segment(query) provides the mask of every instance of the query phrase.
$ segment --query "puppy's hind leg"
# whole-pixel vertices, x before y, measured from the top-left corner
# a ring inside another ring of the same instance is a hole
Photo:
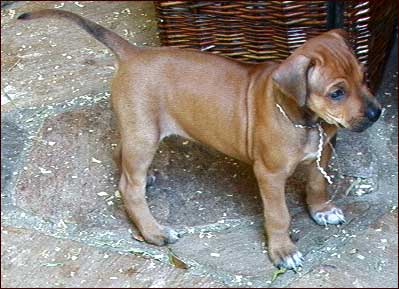
[[[121,177],[119,187],[123,197],[125,207],[129,216],[140,231],[145,240],[150,243],[157,245],[163,245],[177,241],[178,235],[174,230],[160,225],[155,219],[151,213],[145,197],[146,187],[147,172],[157,148],[159,140],[159,133],[149,133],[149,128],[146,126],[145,134],[137,133],[141,131],[126,130],[121,143]]]
[[[122,155],[121,144],[118,144],[115,148],[113,152],[113,160],[116,165],[120,173],[122,169],[121,164],[122,166]],[[156,180],[156,176],[155,172],[149,171],[148,170],[146,181],[146,187],[150,187],[154,185]]]

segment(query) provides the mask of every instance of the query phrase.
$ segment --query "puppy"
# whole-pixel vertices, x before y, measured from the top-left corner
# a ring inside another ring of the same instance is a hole
[[[188,49],[184,50],[173,48],[141,48],[131,45],[123,38],[101,26],[70,12],[58,10],[43,10],[23,14],[17,19],[26,20],[44,17],[56,17],[68,20],[78,25],[115,53],[118,63],[118,69],[113,79],[111,100],[121,136],[115,159],[120,164],[121,176],[119,185],[127,212],[147,242],[158,245],[176,242],[178,238],[176,232],[159,224],[152,215],[145,199],[146,175],[160,141],[166,136],[175,134],[204,143],[230,156],[252,165],[257,179],[264,207],[265,227],[267,235],[270,258],[276,266],[291,269],[301,266],[303,257],[289,237],[290,216],[286,204],[284,187],[287,179],[301,162],[308,163],[307,195],[306,200],[311,217],[319,224],[339,224],[345,220],[342,211],[329,201],[326,184],[329,179],[325,171],[331,155],[331,149],[328,143],[340,126],[360,133],[377,120],[381,112],[380,106],[367,87],[363,69],[353,54],[346,40],[346,33],[342,30],[332,30],[310,40],[297,49],[282,63],[268,62],[260,64],[246,64],[224,57]]]

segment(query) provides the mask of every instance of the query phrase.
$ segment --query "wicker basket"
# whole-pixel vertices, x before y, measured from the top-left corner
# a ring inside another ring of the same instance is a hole
[[[331,28],[339,26],[345,28],[350,34],[353,47],[360,61],[369,67],[369,78],[374,89],[378,83],[392,37],[396,14],[396,0],[381,0],[379,1],[344,1],[340,2],[328,1],[155,1],[162,45],[186,48],[192,48],[224,55],[248,62],[258,62],[272,60],[278,61],[286,58],[292,51],[303,43],[309,38],[313,37]]]

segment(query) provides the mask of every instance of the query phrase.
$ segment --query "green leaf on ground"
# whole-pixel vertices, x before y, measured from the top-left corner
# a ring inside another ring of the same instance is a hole
[[[170,248],[168,248],[168,257],[169,261],[174,267],[182,269],[188,269],[189,266],[179,258],[172,252]]]
[[[274,282],[278,277],[288,271],[286,270],[288,269],[282,268],[279,269],[273,272],[273,276],[271,281]]]

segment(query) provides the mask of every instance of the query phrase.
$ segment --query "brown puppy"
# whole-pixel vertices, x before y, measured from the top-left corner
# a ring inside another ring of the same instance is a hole
[[[147,242],[159,245],[174,242],[178,237],[174,231],[158,224],[150,212],[145,198],[146,174],[160,141],[167,135],[176,134],[199,141],[213,147],[226,154],[252,165],[258,181],[264,207],[265,227],[267,234],[270,257],[274,264],[287,268],[295,268],[301,265],[302,256],[289,237],[290,216],[286,205],[284,188],[287,179],[301,162],[309,162],[309,177],[307,185],[307,202],[311,216],[318,224],[337,224],[344,221],[342,211],[329,202],[324,172],[331,155],[331,148],[327,145],[339,126],[355,131],[362,131],[378,119],[381,112],[380,106],[367,88],[364,78],[364,72],[345,41],[345,33],[341,30],[332,30],[308,41],[281,63],[245,64],[219,56],[195,51],[170,48],[137,48],[114,33],[92,22],[72,13],[58,10],[43,10],[37,12],[22,14],[18,19],[32,19],[45,16],[63,17],[77,24],[113,51],[118,59],[118,70],[114,78],[112,88],[112,105],[117,118],[122,139],[117,154],[121,170],[120,188],[127,211]]]

